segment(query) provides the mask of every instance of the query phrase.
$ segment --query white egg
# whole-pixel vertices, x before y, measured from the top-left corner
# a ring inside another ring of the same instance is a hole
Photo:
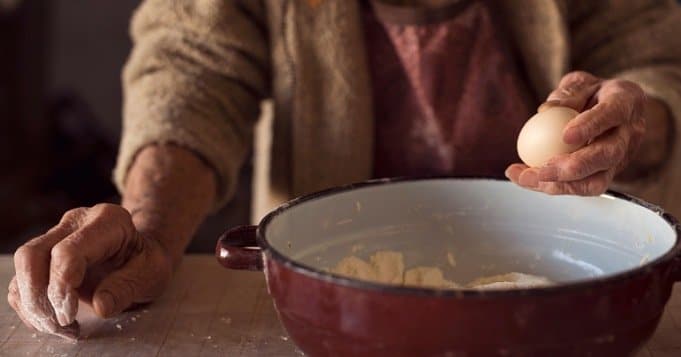
[[[577,145],[568,145],[563,140],[563,130],[569,121],[579,114],[578,112],[570,108],[564,107],[551,107],[541,112],[536,114],[525,123],[518,137],[517,145],[517,149],[520,159],[526,164],[531,167],[541,167],[552,158],[557,155],[574,152],[580,147]]]

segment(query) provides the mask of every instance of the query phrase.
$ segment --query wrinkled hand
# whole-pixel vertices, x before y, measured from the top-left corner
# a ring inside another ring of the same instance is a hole
[[[153,239],[146,238],[137,232],[130,215],[123,207],[110,204],[100,204],[90,208],[79,208],[67,212],[59,223],[43,235],[31,240],[19,248],[14,255],[16,275],[10,282],[8,297],[9,303],[26,325],[42,332],[54,334],[69,338],[78,338],[79,326],[75,320],[79,299],[91,305],[96,313],[102,317],[108,317],[118,314],[133,304],[148,302],[159,295],[171,277],[171,262],[161,245]]]
[[[551,194],[570,194],[586,196],[599,195],[606,191],[617,173],[625,167],[639,146],[645,131],[645,122],[643,113],[646,97],[640,87],[634,83],[622,80],[605,80],[584,72],[572,72],[563,77],[558,88],[549,95],[547,101],[539,107],[539,112],[553,105],[567,106],[581,113],[564,128],[563,139],[567,144],[585,145],[575,152],[554,157],[542,168],[531,168],[522,164],[513,164],[507,168],[506,175],[511,181],[526,188]]]

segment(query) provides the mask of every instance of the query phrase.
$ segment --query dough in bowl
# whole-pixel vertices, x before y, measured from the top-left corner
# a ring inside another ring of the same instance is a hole
[[[393,251],[380,251],[375,253],[369,258],[369,262],[355,256],[349,256],[342,259],[331,271],[336,274],[355,279],[380,283],[406,286],[445,289],[479,289],[483,290],[504,289],[518,289],[544,286],[553,284],[548,278],[522,273],[514,272],[486,277],[481,277],[464,286],[445,278],[442,270],[436,267],[422,266],[406,269],[402,253]]]
[[[551,285],[552,283],[548,278],[527,274],[513,272],[511,273],[479,278],[468,284],[467,286],[472,289],[482,289],[486,290],[501,289],[532,288],[542,286]]]

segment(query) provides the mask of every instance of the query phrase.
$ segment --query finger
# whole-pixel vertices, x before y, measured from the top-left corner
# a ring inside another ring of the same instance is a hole
[[[15,311],[22,322],[30,329],[34,329],[41,332],[53,334],[70,340],[74,340],[78,338],[80,331],[79,323],[75,322],[67,326],[58,326],[54,320],[45,321],[43,324],[37,325],[34,318],[27,316],[23,309],[24,304],[21,303],[19,293],[15,291],[8,293],[8,303]]]
[[[608,170],[606,171],[602,171],[581,180],[566,182],[539,182],[539,184],[535,190],[552,195],[567,195],[590,196],[596,196],[602,194],[607,191],[614,175],[614,170]]]
[[[570,121],[568,123],[564,129],[563,134],[563,141],[572,145],[583,145],[613,128],[624,124],[628,122],[628,115],[619,104],[610,102],[600,102],[590,109],[580,114]]]
[[[59,224],[45,234],[26,243],[15,252],[14,259],[17,289],[19,293],[21,308],[27,321],[38,330],[45,332],[54,332],[53,326],[56,319],[53,311],[46,297],[46,290],[49,278],[50,249],[72,231],[73,227],[72,221],[78,213],[67,213]]]
[[[519,175],[520,177],[521,172],[528,168],[528,166],[523,164],[516,163],[509,166],[505,171],[505,176],[510,180],[515,183],[518,183]]]
[[[16,285],[16,279],[14,276],[9,285],[8,292],[8,303],[15,311],[22,322],[30,329],[35,329],[32,325],[28,323],[21,310],[18,289]]]
[[[605,102],[618,103],[626,114],[632,118],[641,116],[644,110],[646,99],[646,95],[639,85],[629,81],[623,80],[609,80],[604,82],[597,95],[598,102]]]
[[[569,73],[562,78],[557,88],[548,96],[547,101],[557,105],[569,107],[579,112],[583,111],[587,106],[590,100],[598,90],[602,80],[586,72],[577,71]]]
[[[9,285],[8,298],[8,303],[15,311],[22,322],[30,329],[36,329],[36,328],[25,315],[22,309],[22,305],[19,300],[20,298],[15,278],[13,278]],[[47,332],[72,340],[76,339],[79,334],[79,326],[77,323],[66,327],[55,327],[49,331],[38,330],[42,332]]]
[[[117,315],[134,304],[149,302],[161,294],[165,285],[171,274],[171,266],[161,261],[159,257],[148,254],[141,254],[131,259],[121,268],[108,275],[96,288],[93,298],[93,306],[96,313],[100,316],[105,318]]]
[[[136,232],[128,212],[119,206],[104,204],[94,207],[90,210],[80,229],[71,234],[53,247],[51,254],[50,274],[48,290],[48,296],[60,324],[67,325],[73,322],[77,313],[78,305],[78,297],[77,290],[83,282],[88,268],[104,261],[121,256],[128,256],[139,248],[136,237]]]
[[[614,130],[590,144],[570,154],[561,155],[550,160],[548,164],[538,170],[539,181],[549,182],[554,181],[560,181],[565,182],[581,180],[598,172],[617,168],[625,159],[629,145],[628,137],[624,132],[623,128]]]
[[[537,188],[539,184],[539,180],[538,169],[534,168],[528,168],[523,171],[520,175],[518,180],[518,184],[523,187],[531,189]]]

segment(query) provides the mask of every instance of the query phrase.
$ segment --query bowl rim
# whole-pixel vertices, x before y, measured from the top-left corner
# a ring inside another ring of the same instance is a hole
[[[677,259],[681,260],[681,225],[677,219],[660,207],[634,196],[613,190],[609,190],[598,196],[623,200],[642,207],[660,216],[676,234],[674,245],[662,255],[636,268],[625,270],[619,273],[561,284],[528,288],[489,290],[463,289],[443,289],[394,285],[356,279],[321,270],[294,260],[270,245],[265,236],[266,228],[273,219],[289,209],[307,202],[358,189],[396,183],[444,180],[467,181],[493,181],[510,183],[509,179],[491,176],[439,176],[397,177],[373,179],[326,189],[295,198],[280,205],[261,219],[256,229],[256,240],[263,254],[295,272],[325,282],[358,289],[401,295],[410,295],[457,298],[489,298],[534,295],[551,295],[603,287],[604,285],[634,279],[650,273],[658,267]]]

